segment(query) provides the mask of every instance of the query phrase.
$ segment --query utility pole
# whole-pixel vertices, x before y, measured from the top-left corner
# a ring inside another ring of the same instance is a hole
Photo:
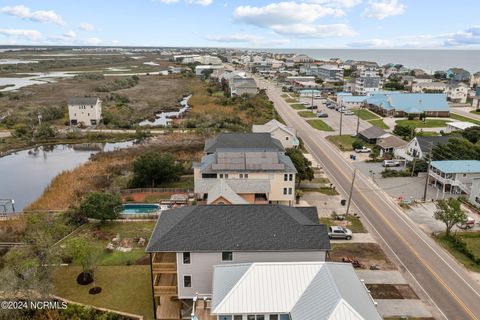
[[[346,215],[350,214],[349,213],[349,212],[351,201],[353,191],[354,183],[356,175],[357,170],[355,167],[353,174],[352,182],[351,184],[349,196],[347,204]]]
[[[357,115],[357,121],[356,132],[356,136],[358,136],[359,132],[360,118],[359,116],[360,112],[362,109],[359,109]]]
[[[343,116],[343,112],[342,112],[343,110],[341,109],[342,107],[340,109],[340,124],[339,135],[342,136],[342,126]]]
[[[431,165],[431,155],[432,149],[430,149],[430,152],[428,154],[428,165],[426,174],[426,178],[424,190],[423,200],[425,203],[427,195],[427,190],[429,179],[429,173]]]
[[[413,161],[412,172],[411,176],[413,177],[414,175],[416,164],[416,158],[414,158]]]

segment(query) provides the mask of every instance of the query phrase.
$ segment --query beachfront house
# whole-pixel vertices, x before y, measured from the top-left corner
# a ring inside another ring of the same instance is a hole
[[[253,95],[257,94],[257,86],[256,81],[252,78],[233,78],[229,80],[230,93],[231,97],[246,95]]]
[[[204,201],[208,204],[222,203],[227,204],[266,204],[270,203],[292,205],[295,198],[295,181],[297,172],[290,158],[285,155],[285,150],[281,142],[273,137],[268,133],[223,133],[212,139],[206,141],[204,150],[205,154],[200,161],[193,164],[194,174],[194,191],[198,199]]]
[[[185,316],[190,317],[196,299],[209,304],[213,300],[218,301],[223,295],[212,286],[216,266],[221,266],[269,262],[324,262],[330,247],[327,227],[319,223],[317,209],[313,207],[292,207],[277,205],[203,205],[186,207],[164,211],[159,217],[145,252],[150,253],[151,272],[154,300],[154,308],[157,319],[181,319]],[[223,285],[228,285],[240,280],[233,271],[231,281],[222,281]],[[212,319],[197,314],[198,319]]]
[[[96,126],[101,122],[102,118],[102,101],[97,97],[72,97],[68,99],[69,124],[73,126],[79,125],[88,126]]]
[[[478,126],[475,124],[470,122],[456,121],[454,122],[449,122],[447,123],[447,127],[445,131],[446,133],[450,133],[456,131],[462,131],[469,128],[476,126]]]
[[[296,135],[296,131],[294,128],[288,127],[282,123],[274,119],[273,119],[268,122],[262,125],[252,125],[252,133],[270,133],[271,137],[278,140],[282,144],[285,149],[292,148],[297,148],[299,145],[299,140]]]
[[[358,277],[351,264],[328,262],[268,262],[264,263],[255,263],[224,265],[215,266],[214,271],[211,315],[217,316],[219,320],[255,319],[260,320],[303,320],[307,319],[378,320],[382,319],[377,310],[375,304],[366,287]]]
[[[365,100],[367,108],[385,117],[418,117],[423,114],[430,117],[449,117],[450,111],[447,101],[447,96],[444,94],[410,93],[393,92],[391,93],[385,93],[373,94]]]
[[[441,161],[432,161],[430,167],[428,174],[429,183],[442,190],[442,194],[447,192],[453,194],[465,194],[470,195],[472,190],[472,184],[474,179],[480,179],[480,160],[443,160]]]

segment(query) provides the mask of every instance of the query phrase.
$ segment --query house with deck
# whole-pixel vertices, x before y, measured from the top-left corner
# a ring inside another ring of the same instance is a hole
[[[285,149],[292,148],[297,148],[299,145],[299,140],[296,135],[296,131],[294,128],[288,127],[282,123],[275,119],[273,119],[262,125],[252,125],[252,133],[270,133],[271,137],[278,140],[282,144]]]
[[[204,150],[205,154],[200,161],[193,164],[194,174],[194,191],[198,199],[210,203],[241,204],[245,203],[256,204],[266,204],[270,203],[292,205],[295,198],[295,181],[297,172],[291,160],[285,153],[285,149],[280,141],[272,137],[270,133],[223,133],[212,139],[206,141]]]
[[[102,117],[102,101],[97,97],[72,97],[68,99],[68,105],[69,119],[70,125],[77,126],[75,125],[94,126],[100,124]]]
[[[428,174],[428,179],[431,184],[442,190],[442,194],[447,192],[453,194],[465,194],[470,195],[472,190],[472,184],[474,179],[480,178],[480,160],[444,160],[442,161],[432,161],[430,167]]]
[[[407,161],[412,161],[415,159],[424,159],[431,151],[435,146],[439,145],[446,144],[452,136],[416,136],[409,142],[404,146],[399,146],[394,149],[394,153],[395,157],[403,159]]]
[[[293,207],[278,205],[200,205],[163,211],[158,220],[146,249],[150,256],[152,287],[154,303],[154,311],[156,319],[175,319],[190,318],[193,311],[198,320],[215,319],[215,315],[209,314],[212,307],[212,301],[221,302],[232,285],[241,279],[233,276],[227,283],[224,273],[220,279],[216,268],[223,266],[231,266],[236,268],[238,264],[311,262],[318,263],[325,261],[327,252],[331,249],[327,227],[319,223],[318,213],[316,207]],[[225,286],[223,290],[218,288],[219,283]],[[277,313],[287,313],[287,309]],[[217,311],[220,316],[224,311]],[[231,275],[240,273],[232,271]],[[269,294],[280,294],[274,291]]]

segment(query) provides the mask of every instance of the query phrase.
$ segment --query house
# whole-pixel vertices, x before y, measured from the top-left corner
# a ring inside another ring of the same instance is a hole
[[[471,77],[471,73],[461,68],[452,68],[448,70],[447,70],[446,74],[447,78],[451,79],[455,81],[470,81]]]
[[[470,194],[469,201],[475,206],[479,208],[480,208],[480,178],[474,178],[472,181],[471,191]]]
[[[390,153],[393,154],[395,149],[400,148],[406,146],[408,142],[394,135],[388,135],[390,136],[383,137],[378,139],[376,145],[380,147],[380,157],[383,157],[386,153]]]
[[[344,70],[336,65],[324,64],[326,65],[320,65],[318,68],[318,75],[321,80],[328,82],[342,82],[344,77]]]
[[[372,144],[376,144],[380,139],[385,138],[391,135],[385,131],[375,126],[371,126],[371,127],[359,132],[359,137],[366,142]]]
[[[473,87],[479,87],[480,89],[480,72],[475,72],[477,73],[472,74],[470,82],[470,86]]]
[[[445,92],[447,88],[447,84],[443,82],[425,82],[423,83],[413,83],[412,86],[412,92],[417,93],[422,93],[420,92],[427,93],[432,92],[441,93],[445,93]]]
[[[97,97],[73,97],[68,99],[68,108],[70,125],[76,125],[95,126],[99,124],[102,119],[102,101]]]
[[[205,154],[199,163],[194,163],[194,191],[199,199],[205,200],[209,203],[241,203],[238,197],[231,197],[231,192],[235,193],[249,204],[257,204],[274,203],[292,205],[295,198],[295,180],[297,171],[290,158],[285,155],[285,149],[279,140],[272,138],[271,133],[247,133],[243,134],[229,133],[219,134],[216,138],[206,141],[204,150]],[[224,180],[222,184],[218,182]]]
[[[270,133],[271,137],[277,140],[282,144],[285,149],[292,148],[297,148],[299,145],[299,141],[296,135],[296,131],[294,128],[288,127],[277,120],[273,119],[263,125],[252,125],[252,133]]]
[[[359,108],[363,106],[364,106],[367,96],[353,96],[344,95],[342,96],[337,96],[337,103],[342,106],[348,108]]]
[[[382,83],[382,79],[379,75],[378,68],[366,68],[366,69],[359,71],[359,75],[355,81],[355,88],[354,92],[360,95],[363,95],[380,90]]]
[[[428,82],[424,83],[414,83],[412,86],[412,92],[419,93],[419,92],[428,93],[445,93],[450,101],[458,103],[466,103],[468,94],[469,88],[466,84],[462,83],[454,82],[450,83],[438,82]]]
[[[394,153],[396,157],[404,159],[408,161],[412,161],[415,159],[423,159],[431,152],[432,148],[438,145],[446,144],[452,136],[417,136],[412,139],[407,145],[403,147],[395,148]]]
[[[418,75],[415,75],[414,82],[417,83],[429,83],[433,82],[433,77],[427,74],[422,74]]]
[[[317,209],[313,207],[291,207],[279,205],[203,205],[185,207],[163,211],[159,217],[146,249],[150,256],[152,283],[155,303],[154,308],[158,319],[180,319],[184,316],[190,316],[194,301],[200,293],[203,298],[210,300],[214,299],[212,286],[215,266],[268,262],[325,262],[327,252],[331,249],[327,227],[319,223]],[[170,315],[166,314],[169,310],[173,310]]]
[[[449,122],[447,123],[447,127],[445,131],[446,133],[450,133],[454,131],[462,131],[471,127],[477,126],[476,124],[468,122],[464,122],[459,121],[455,122]]]
[[[389,93],[374,94],[366,99],[367,108],[383,116],[393,116],[400,117],[413,116],[415,117],[424,114],[431,117],[449,117],[450,113],[446,94],[406,93],[393,92]]]
[[[442,161],[432,161],[430,165],[430,169],[428,173],[428,182],[441,189],[443,194],[446,192],[453,194],[465,194],[470,195],[472,187],[473,180],[480,178],[480,160],[446,160]]]
[[[223,65],[199,65],[195,67],[195,72],[196,76],[203,76],[206,72],[210,72],[211,73],[215,71],[216,71],[220,73],[225,70]]]
[[[377,310],[375,304],[366,287],[358,277],[351,264],[328,262],[261,262],[241,264],[219,265],[214,267],[211,315],[217,316],[218,320],[247,319],[303,320],[307,319],[326,320],[344,319],[359,320],[382,320]]]
[[[230,78],[229,84],[231,97],[246,95],[253,95],[257,94],[257,85],[255,79],[251,78],[242,78],[236,77],[231,79]]]

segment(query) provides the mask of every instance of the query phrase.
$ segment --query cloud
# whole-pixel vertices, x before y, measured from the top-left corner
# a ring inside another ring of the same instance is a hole
[[[84,22],[79,25],[79,28],[84,31],[91,31],[95,30],[95,26],[91,25],[93,24],[87,23]]]
[[[273,3],[263,7],[243,6],[237,7],[234,12],[234,20],[237,21],[261,27],[268,27],[276,25],[285,25],[297,23],[311,23],[319,18],[327,16],[341,16],[345,14],[343,10],[324,6],[316,4],[291,2],[281,2],[277,3]]]
[[[370,1],[365,9],[362,14],[363,17],[372,18],[382,20],[388,17],[402,15],[405,11],[407,7],[403,4],[399,3],[398,0],[384,0],[380,1]]]
[[[353,36],[357,33],[348,25],[344,24],[331,24],[327,25],[307,24],[293,24],[284,26],[280,25],[271,27],[277,33],[286,36],[294,37],[299,38],[316,38],[320,39],[324,38],[341,37],[346,37]]]
[[[98,38],[94,37],[90,37],[92,38],[88,38],[85,40],[85,44],[94,46],[99,45],[102,43],[102,40]]]
[[[42,34],[38,31],[37,30],[19,29],[0,29],[0,34],[9,37],[11,37],[19,39],[26,39],[32,41],[38,41],[42,38]]]
[[[53,23],[59,25],[64,25],[65,23],[59,15],[52,10],[45,11],[47,10],[32,11],[27,7],[23,5],[17,5],[12,7],[8,6],[0,8],[0,12],[23,19],[24,19],[36,22],[49,23]]]
[[[232,35],[214,36],[207,36],[206,39],[210,41],[224,43],[238,43],[236,44],[245,43],[256,47],[263,46],[277,46],[284,45],[289,43],[289,39],[266,39],[265,37],[249,34],[230,34]]]
[[[331,7],[342,8],[351,8],[356,6],[362,3],[362,0],[304,0],[305,2],[319,4]]]
[[[213,0],[185,0],[186,3],[191,4],[195,4],[203,6],[207,6],[213,3]],[[161,3],[168,4],[178,3],[181,0],[159,0]]]
[[[474,26],[470,28],[463,31],[451,34],[449,36],[444,42],[444,46],[448,47],[463,46],[476,45],[480,45],[480,26]]]

